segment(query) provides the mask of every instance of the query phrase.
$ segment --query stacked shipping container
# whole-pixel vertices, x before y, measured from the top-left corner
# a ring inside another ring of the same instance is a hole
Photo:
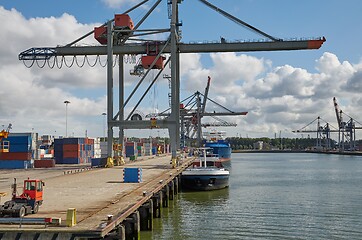
[[[32,157],[34,153],[33,148],[33,137],[36,136],[32,133],[25,133],[21,134],[19,133],[15,134],[11,132],[8,137],[2,141],[8,141],[9,147],[6,152],[0,152],[0,169],[24,169],[31,168],[33,163]]]
[[[54,144],[54,156],[57,164],[76,164],[89,163],[91,158],[94,154],[94,139],[86,138],[64,138],[62,139],[55,139]]]
[[[137,144],[134,142],[126,142],[125,145],[125,149],[126,157],[137,156],[138,154],[137,148]]]

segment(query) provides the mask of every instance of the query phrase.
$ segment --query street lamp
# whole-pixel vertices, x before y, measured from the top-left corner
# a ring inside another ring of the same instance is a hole
[[[106,132],[105,127],[106,129],[106,115],[108,115],[104,112],[103,111],[102,116],[104,116],[103,121],[103,129],[104,139],[106,136]]]
[[[66,111],[66,138],[67,136],[67,120],[68,116],[67,118],[68,114],[67,112],[69,111],[67,111],[68,105],[70,102],[71,101],[65,100],[64,103],[65,103]]]

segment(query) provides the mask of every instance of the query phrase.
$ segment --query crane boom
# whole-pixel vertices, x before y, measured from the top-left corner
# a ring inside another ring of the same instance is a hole
[[[341,123],[342,119],[341,118],[340,111],[336,98],[334,97],[333,99],[335,110],[337,121],[339,129],[340,127],[341,129]]]
[[[213,43],[178,43],[178,48],[180,53],[201,53],[224,52],[235,52],[270,51],[283,51],[300,50],[319,49],[326,40],[324,37],[313,39],[298,39],[278,41],[252,42],[247,41],[243,42]],[[18,56],[19,60],[46,60],[56,56],[70,56],[72,57],[76,55],[82,56],[107,55],[107,46],[62,46],[60,47],[44,47],[40,48],[34,47],[21,52]],[[113,52],[115,55],[122,54],[147,54],[147,46],[143,44],[130,43],[119,46],[113,46]],[[171,50],[170,46],[166,46],[163,53],[170,53]],[[159,46],[160,50],[166,42],[160,42]]]
[[[208,76],[207,85],[205,89],[205,90],[202,106],[201,113],[204,113],[205,112],[206,102],[207,102],[208,94],[210,86],[210,82],[211,80],[210,76]]]

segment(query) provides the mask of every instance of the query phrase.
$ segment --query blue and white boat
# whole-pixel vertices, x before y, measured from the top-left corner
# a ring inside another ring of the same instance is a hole
[[[209,132],[205,132],[204,135],[203,133],[205,140],[204,146],[207,148],[212,148],[213,155],[214,154],[218,156],[218,160],[216,164],[216,166],[230,168],[231,166],[231,155],[232,149],[230,145],[225,139],[226,132],[222,131],[213,131]]]
[[[218,160],[218,156],[211,156],[206,152],[211,148],[198,148],[199,153],[199,162],[198,166],[193,165],[182,172],[181,177],[181,184],[183,189],[192,190],[202,191],[222,189],[229,186],[229,171],[224,168],[220,168],[215,166]]]

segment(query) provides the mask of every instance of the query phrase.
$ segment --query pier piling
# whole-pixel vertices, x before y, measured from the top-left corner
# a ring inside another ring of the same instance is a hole
[[[152,198],[153,202],[153,217],[155,218],[159,218],[161,217],[163,202],[163,193],[164,192],[160,191],[159,192],[155,194]]]
[[[123,221],[123,223],[125,227],[125,232],[126,240],[139,240],[140,238],[140,216],[139,211],[136,211],[133,213]]]
[[[169,193],[169,200],[174,200],[175,190],[174,186],[174,182],[173,180],[168,183]]]
[[[169,186],[167,185],[166,184],[162,190],[163,194],[162,205],[164,207],[168,207],[169,205]]]
[[[151,198],[149,201],[141,206],[138,211],[139,211],[140,217],[140,227],[141,231],[146,230],[152,230],[153,226],[153,201]]]

